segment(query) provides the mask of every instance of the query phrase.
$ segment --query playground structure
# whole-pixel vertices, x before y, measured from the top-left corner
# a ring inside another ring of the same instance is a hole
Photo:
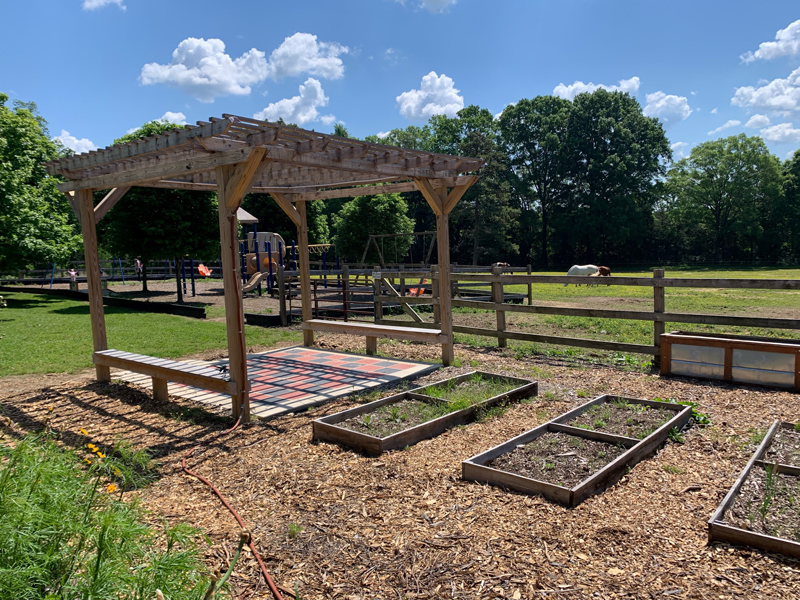
[[[108,350],[98,257],[96,223],[134,186],[217,192],[218,202],[230,382],[233,415],[249,420],[249,390],[242,299],[242,283],[237,212],[246,193],[268,193],[297,227],[297,258],[302,305],[304,346],[313,346],[315,329],[366,335],[370,347],[378,337],[411,338],[441,345],[443,365],[453,362],[453,332],[449,286],[444,286],[438,298],[441,316],[438,328],[409,332],[407,327],[387,325],[321,322],[312,318],[311,283],[306,202],[312,200],[420,191],[435,214],[439,276],[449,282],[449,214],[466,191],[475,183],[484,160],[374,144],[234,115],[226,115],[182,129],[46,163],[47,173],[66,179],[57,186],[65,194],[82,225],[94,353]],[[110,380],[110,369],[95,356],[96,378],[102,381]],[[110,190],[96,208],[93,201],[92,190]],[[159,378],[169,380],[169,374],[162,372]],[[202,375],[197,381],[202,388]]]

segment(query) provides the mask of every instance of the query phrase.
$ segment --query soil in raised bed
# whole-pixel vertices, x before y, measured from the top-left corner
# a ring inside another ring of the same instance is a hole
[[[453,412],[464,409],[519,387],[519,383],[502,378],[491,378],[478,373],[471,375],[466,381],[458,382],[450,380],[418,390],[423,394],[441,400],[428,402],[410,399],[381,407],[372,412],[351,418],[338,424],[340,427],[381,438],[386,437]]]
[[[652,433],[662,425],[674,417],[676,413],[667,409],[656,408],[634,403],[629,403],[624,400],[614,400],[593,406],[566,424],[573,426],[638,439],[643,439]]]
[[[765,461],[770,462],[776,462],[789,465],[800,466],[800,432],[784,429],[780,429],[775,436],[765,456]]]
[[[582,438],[564,433],[547,432],[531,442],[517,446],[514,450],[498,457],[488,463],[490,467],[537,480],[569,488],[573,487],[593,474],[625,452],[626,448],[605,442]]]
[[[725,522],[742,529],[794,541],[800,541],[800,477],[781,473],[772,474],[770,469],[754,466],[733,504],[724,517]]]
[[[350,430],[380,438],[386,437],[440,417],[456,410],[449,402],[428,402],[412,399],[407,399],[396,403],[383,406],[371,412],[348,419],[337,424],[339,426]]]
[[[449,401],[463,408],[484,400],[492,398],[508,392],[520,386],[520,383],[500,377],[489,377],[477,372],[464,381],[458,382],[450,380],[420,389],[418,393]]]

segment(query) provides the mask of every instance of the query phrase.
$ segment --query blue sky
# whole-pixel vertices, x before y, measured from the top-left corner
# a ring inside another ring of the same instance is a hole
[[[760,134],[781,159],[800,146],[800,6],[796,0],[771,0],[756,10],[750,1],[673,0],[669,2],[638,0],[298,0],[293,2],[180,0],[30,0],[5,4],[4,34],[0,39],[0,89],[14,100],[36,101],[53,134],[78,151],[101,147],[148,120],[161,118],[190,123],[227,113],[296,122],[309,129],[329,132],[339,120],[358,138],[425,121],[433,113],[451,114],[473,103],[497,113],[520,98],[555,93],[569,97],[594,85],[617,86],[635,95],[647,113],[663,120],[678,158],[698,143],[737,133]]]

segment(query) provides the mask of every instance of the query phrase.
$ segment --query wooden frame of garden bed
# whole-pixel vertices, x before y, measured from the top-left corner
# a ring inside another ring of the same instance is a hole
[[[525,493],[541,495],[551,500],[573,508],[592,495],[602,491],[617,481],[624,473],[627,468],[633,466],[645,458],[665,442],[672,427],[682,428],[691,417],[691,407],[677,404],[614,396],[603,395],[544,424],[526,432],[487,451],[472,457],[462,462],[462,479],[495,485]],[[486,466],[490,461],[513,450],[518,446],[532,441],[547,432],[562,433],[588,439],[623,445],[627,451],[571,488],[561,486]],[[656,408],[663,408],[675,411],[676,415],[642,440],[571,426],[564,423],[581,414],[593,406],[617,399],[623,399],[630,403],[642,404]]]
[[[473,421],[480,411],[507,403],[538,395],[538,382],[502,375],[477,371],[472,371],[463,375],[447,379],[408,391],[393,395],[312,421],[313,440],[338,443],[372,455],[379,455],[386,451],[409,446],[438,435],[447,429]],[[407,399],[431,402],[448,402],[421,393],[426,389],[453,381],[459,383],[476,374],[486,377],[520,383],[518,387],[463,409],[442,416],[383,438],[380,438],[341,427],[337,424],[360,415],[369,413],[383,406],[394,404]]]
[[[740,384],[757,385],[776,388],[800,390],[800,340],[677,331],[661,335],[661,375],[676,375],[720,380]]]
[[[708,523],[708,533],[709,543],[716,542],[724,542],[737,545],[744,545],[793,557],[800,557],[800,543],[786,539],[750,531],[726,524],[724,520],[725,514],[731,507],[742,486],[749,476],[754,466],[764,467],[768,465],[774,465],[776,473],[787,473],[796,476],[800,475],[800,467],[769,462],[762,460],[779,430],[784,429],[794,430],[794,424],[776,421],[771,426],[758,448],[737,479]]]

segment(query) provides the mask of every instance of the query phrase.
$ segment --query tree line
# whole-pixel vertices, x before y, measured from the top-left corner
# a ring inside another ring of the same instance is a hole
[[[477,183],[463,196],[450,217],[451,259],[460,264],[486,264],[498,261],[540,267],[578,263],[686,263],[736,261],[769,261],[796,264],[800,258],[800,151],[784,162],[771,154],[760,137],[741,134],[696,145],[688,157],[673,162],[669,141],[659,120],[644,116],[639,102],[627,93],[599,90],[568,100],[553,96],[540,96],[510,105],[499,115],[474,105],[462,109],[455,117],[433,116],[426,125],[393,130],[383,137],[368,136],[365,141],[434,152],[483,158],[486,164]],[[9,108],[7,95],[0,96],[0,273],[7,274],[39,265],[81,258],[80,228],[67,202],[40,164],[70,153],[50,137],[45,122],[32,103],[16,102]],[[150,261],[183,257],[216,258],[219,252],[216,196],[212,193],[134,187],[101,221],[98,228],[101,253]],[[311,243],[334,243],[335,253],[348,262],[360,260],[370,234],[405,233],[435,229],[435,218],[420,192],[308,202],[309,236]],[[288,242],[296,237],[295,227],[269,195],[251,194],[244,199],[242,207],[259,218],[259,230],[279,232]],[[419,239],[404,236],[383,241],[387,261],[408,261],[409,248],[415,261],[422,257]],[[151,122],[114,143],[145,137],[177,127],[163,122]],[[334,134],[351,138],[343,125],[336,125]],[[378,263],[374,248],[367,253],[367,262]]]

